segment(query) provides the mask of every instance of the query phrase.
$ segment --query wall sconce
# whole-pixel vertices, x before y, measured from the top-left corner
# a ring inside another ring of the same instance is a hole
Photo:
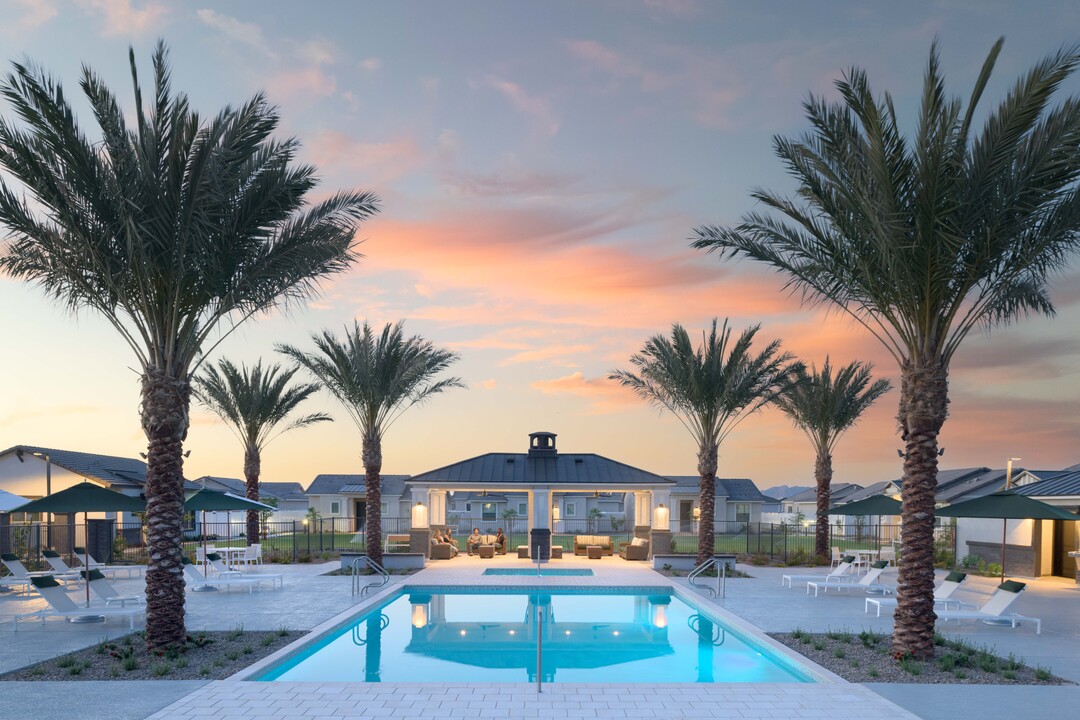
[[[414,628],[421,629],[425,627],[428,623],[428,608],[427,604],[413,604],[411,610],[411,623]]]
[[[695,521],[700,520],[701,514],[701,508],[699,507],[694,507],[693,510],[693,517]]]
[[[661,503],[653,510],[653,529],[658,530],[669,530],[669,510]]]
[[[665,629],[668,625],[668,617],[667,612],[668,606],[663,604],[654,605],[652,609],[652,624],[654,628],[661,629]]]
[[[560,513],[558,505],[553,505],[552,510],[552,519],[557,522],[560,518]]]
[[[417,502],[412,509],[412,528],[425,529],[429,527],[428,516],[428,508],[421,502]]]

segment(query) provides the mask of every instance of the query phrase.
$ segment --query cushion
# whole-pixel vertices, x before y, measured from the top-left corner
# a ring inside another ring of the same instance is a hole
[[[1026,587],[1026,584],[1021,582],[1011,580],[1007,580],[999,585],[998,589],[1007,591],[1009,592],[1018,593]]]
[[[4,561],[18,561],[19,557],[12,553],[2,553],[0,556]]]
[[[856,560],[855,556],[847,555],[846,555],[842,557],[842,562],[847,563],[852,563]]]
[[[631,546],[640,547],[647,545],[647,540],[643,538],[635,537],[631,542]]]
[[[882,569],[888,567],[889,564],[888,561],[875,561],[870,567],[877,569]]]
[[[82,571],[81,576],[89,581],[92,581],[104,579],[105,576],[98,569],[92,569],[88,571]]]
[[[217,561],[221,559],[221,555],[217,553],[208,553],[206,557],[207,557],[208,560],[213,561]]]
[[[956,571],[952,571],[945,577],[944,581],[948,582],[952,582],[959,583],[965,581],[966,575],[968,574]]]
[[[43,549],[42,552],[43,557],[48,558],[56,559],[61,557],[59,553],[54,550],[48,549]]]
[[[43,576],[30,578],[31,583],[37,588],[43,588],[58,587],[59,583],[50,575]]]

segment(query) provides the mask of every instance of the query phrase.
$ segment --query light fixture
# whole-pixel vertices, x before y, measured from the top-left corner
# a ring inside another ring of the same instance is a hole
[[[667,508],[661,503],[653,510],[653,529],[657,530],[665,531],[670,529],[669,520],[670,516],[668,508]]]
[[[428,510],[424,503],[418,501],[412,508],[412,528],[424,529],[429,527],[428,518]]]
[[[658,629],[665,629],[668,625],[668,619],[667,610],[668,606],[665,604],[658,604],[653,606],[652,611],[652,625]]]
[[[571,631],[566,629],[565,634],[567,636],[571,635]]]
[[[516,633],[516,631],[514,630],[509,630],[509,635],[515,635]]]
[[[614,636],[618,636],[619,635],[619,631],[618,630],[614,630],[613,633]]]
[[[694,507],[693,510],[693,516],[694,520],[699,520],[701,515],[701,508],[699,507]]]
[[[418,603],[412,605],[411,614],[411,623],[414,628],[421,629],[425,627],[428,623],[428,607],[426,603]]]
[[[558,505],[552,505],[552,517],[554,521],[558,521],[560,518],[560,513]]]
[[[467,634],[466,631],[467,630],[462,629],[459,633],[460,636],[464,636]]]

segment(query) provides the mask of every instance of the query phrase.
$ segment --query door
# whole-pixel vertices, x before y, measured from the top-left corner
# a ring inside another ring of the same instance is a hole
[[[689,533],[693,531],[693,500],[679,500],[679,514],[678,518],[679,532]]]
[[[1078,558],[1068,555],[1078,549],[1077,534],[1077,523],[1071,521],[1055,520],[1053,532],[1053,557],[1051,573],[1056,576],[1060,576],[1072,578],[1076,576]]]
[[[355,500],[354,527],[355,532],[360,532],[364,531],[366,524],[366,502],[362,500]]]

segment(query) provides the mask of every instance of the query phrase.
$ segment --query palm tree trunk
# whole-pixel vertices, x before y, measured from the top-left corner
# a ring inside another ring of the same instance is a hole
[[[714,443],[700,447],[698,458],[698,468],[700,479],[700,489],[699,504],[701,512],[699,526],[699,542],[697,558],[697,564],[701,564],[710,558],[715,554],[715,536],[714,532],[715,510],[715,495],[718,448]]]
[[[362,443],[362,459],[365,469],[366,481],[366,552],[369,558],[381,564],[383,560],[381,522],[381,472],[382,462],[381,439],[376,433],[365,433]]]
[[[833,473],[831,455],[827,449],[819,448],[815,464],[815,476],[817,491],[817,507],[815,541],[815,555],[819,557],[829,557],[829,527],[828,512],[830,505],[830,497],[831,481]]]
[[[261,456],[258,447],[248,447],[245,452],[244,470],[246,485],[246,496],[248,500],[259,501],[259,479],[261,471]],[[259,510],[248,510],[246,514],[246,533],[248,545],[260,543],[259,518]]]
[[[146,572],[146,646],[152,649],[183,642],[185,635],[185,589],[182,564],[183,464],[182,448],[189,424],[190,384],[187,379],[172,378],[158,368],[147,368],[141,379],[141,423],[148,440],[145,494],[147,499],[146,522],[148,530],[148,566]]]
[[[902,485],[902,553],[899,564],[898,595],[892,651],[896,657],[911,656],[920,660],[932,657],[936,615],[933,602],[934,580],[934,564],[933,540],[938,454],[938,434],[947,415],[948,395],[947,387],[948,369],[943,363],[916,368],[906,364],[901,367],[901,392],[899,420],[906,448]]]

